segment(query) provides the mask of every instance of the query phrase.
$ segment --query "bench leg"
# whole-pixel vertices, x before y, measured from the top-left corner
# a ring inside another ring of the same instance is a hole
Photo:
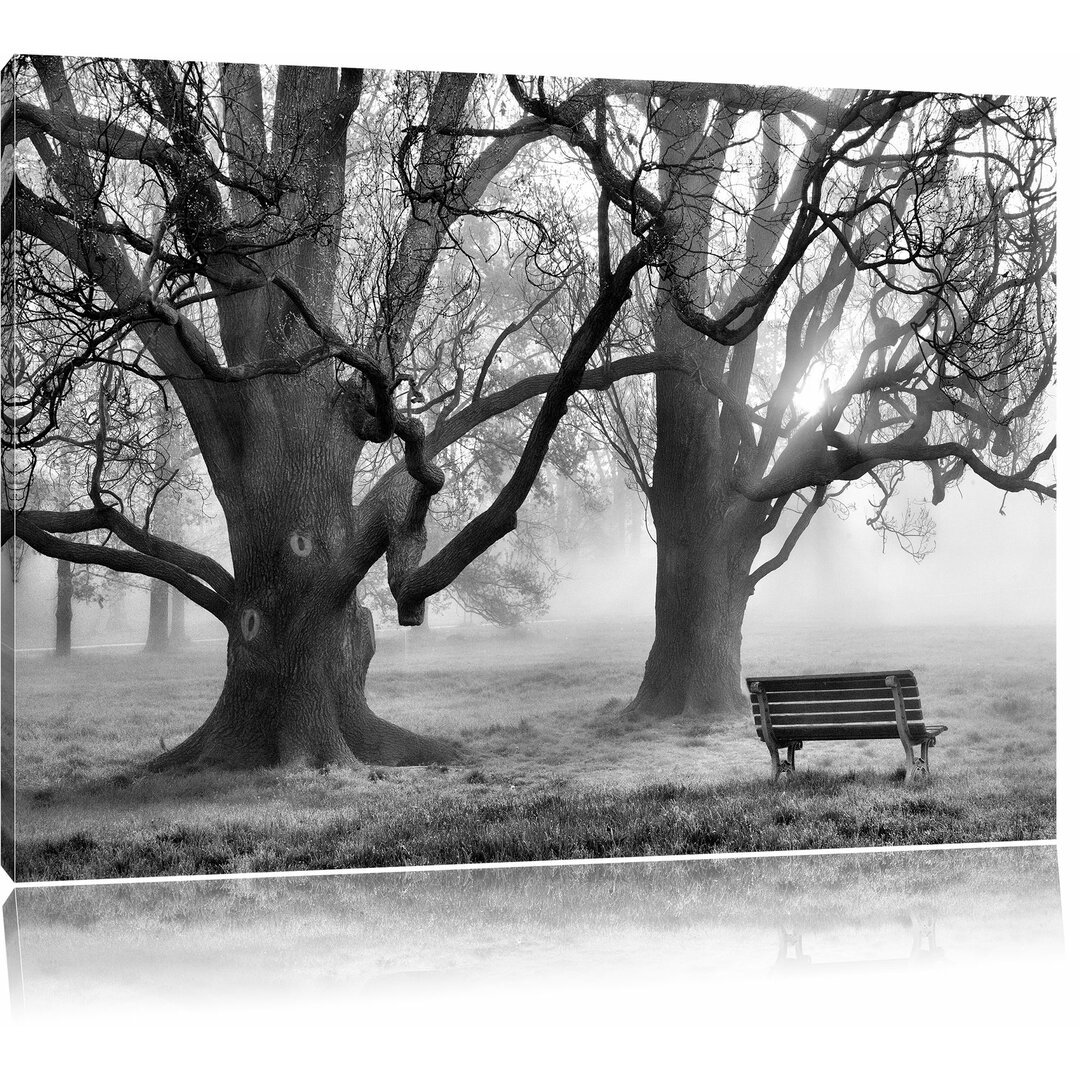
[[[929,742],[923,742],[920,746],[921,757],[915,758],[912,746],[905,746],[907,761],[905,776],[905,782],[909,784],[921,783],[929,780],[929,773],[928,756]]]
[[[774,782],[777,781],[780,772],[781,762],[780,764],[778,749],[774,746],[768,746],[771,759],[771,778]]]
[[[778,750],[772,750],[773,764],[773,781],[777,783],[786,783],[793,775],[795,770],[794,763],[796,745],[787,746],[786,761],[780,761]]]
[[[912,746],[907,743],[903,743],[904,747],[906,759],[905,782],[910,782],[912,779],[915,760]]]
[[[781,783],[785,782],[794,774],[794,764],[795,746],[787,746],[787,760],[781,762],[778,749],[774,747],[769,747],[772,763],[772,782]]]

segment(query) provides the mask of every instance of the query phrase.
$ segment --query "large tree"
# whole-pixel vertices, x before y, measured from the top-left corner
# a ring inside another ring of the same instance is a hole
[[[893,514],[890,506],[912,462],[927,467],[936,504],[966,471],[1002,490],[1053,498],[1057,489],[1042,474],[1056,441],[1042,442],[1043,398],[1054,377],[1055,140],[1051,102],[1040,99],[836,91],[828,97],[775,88],[629,83],[605,83],[593,124],[576,121],[540,83],[518,86],[518,100],[584,157],[597,181],[602,222],[617,205],[634,231],[652,227],[662,234],[651,325],[639,318],[636,334],[681,367],[659,371],[647,393],[611,395],[594,413],[647,497],[657,540],[656,636],[632,710],[657,715],[742,708],[741,629],[748,600],[761,578],[783,565],[821,506],[864,478],[873,496],[869,522],[911,544],[927,523],[923,515]],[[786,533],[774,552],[762,558],[763,543],[776,529]],[[751,334],[738,319],[760,315],[762,304],[771,308]]]
[[[29,510],[17,516],[18,536],[48,556],[142,573],[167,583],[220,618],[229,630],[228,671],[220,700],[207,721],[158,765],[440,760],[451,750],[376,718],[365,705],[364,681],[374,646],[370,616],[355,600],[356,586],[385,553],[402,623],[420,622],[425,601],[510,529],[596,338],[625,298],[641,256],[628,259],[573,343],[521,462],[502,498],[422,566],[427,505],[443,481],[424,446],[424,428],[396,404],[411,331],[432,270],[456,218],[473,206],[527,138],[468,156],[475,146],[437,132],[415,139],[407,123],[411,110],[425,108],[438,127],[464,119],[477,85],[473,75],[366,80],[359,70],[283,68],[267,75],[253,66],[35,59],[20,68],[14,111],[15,138],[28,152],[10,193],[18,205],[16,242],[29,285],[17,300],[24,311],[47,305],[95,328],[77,350],[59,349],[22,380],[6,416],[18,450],[32,452],[59,422],[59,405],[81,369],[104,360],[110,342],[136,353],[125,369],[167,383],[193,431],[229,527],[233,571],[135,522],[94,470],[87,509],[57,513]],[[386,177],[376,160],[388,117],[395,163],[408,181],[407,218],[390,242],[374,322],[365,341],[346,340],[335,326],[335,290],[348,241],[343,228],[349,196]],[[393,439],[404,445],[404,459],[354,507],[353,476],[364,445]],[[66,538],[95,531],[114,535],[126,548]],[[372,171],[346,169],[350,148]],[[369,117],[355,115],[365,94]],[[16,525],[6,513],[5,540]]]
[[[539,274],[544,253],[559,247],[551,213],[521,169],[516,183],[491,186],[520,153],[550,135],[548,122],[523,113],[502,129],[492,119],[505,113],[505,89],[470,74],[365,73],[354,70],[33,57],[16,63],[17,92],[5,102],[4,126],[21,150],[15,174],[5,173],[6,242],[19,268],[5,330],[21,332],[23,320],[52,319],[75,329],[24,371],[3,409],[11,457],[30,455],[63,423],[63,404],[78,383],[111,366],[159,385],[185,414],[228,525],[232,569],[157,533],[102,482],[111,439],[108,410],[102,413],[99,462],[87,476],[86,504],[74,510],[3,513],[3,538],[15,535],[47,556],[161,579],[220,619],[228,631],[228,667],[220,698],[206,722],[155,766],[435,761],[451,757],[451,748],[385,722],[367,708],[364,682],[375,645],[370,614],[357,602],[357,586],[384,556],[400,623],[420,624],[426,602],[513,528],[572,394],[650,365],[586,372],[586,366],[661,243],[655,228],[641,229],[591,282],[589,302],[551,370],[508,383],[481,362],[473,387],[440,412],[430,431],[412,412],[415,384],[414,330],[424,309],[447,303],[438,268],[461,242],[458,224],[471,214],[501,223],[506,240],[527,236]],[[434,457],[489,419],[540,397],[518,459],[489,504],[424,562],[427,510],[444,483]],[[394,445],[393,463],[355,500],[358,463],[368,446]],[[342,287],[368,295],[367,318],[354,324],[337,294]],[[570,117],[585,118],[596,104],[588,84],[560,104]],[[774,293],[788,267],[762,291]]]

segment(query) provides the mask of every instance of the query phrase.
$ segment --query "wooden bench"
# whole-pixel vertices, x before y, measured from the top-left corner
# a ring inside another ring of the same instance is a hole
[[[794,771],[794,754],[808,741],[881,739],[899,738],[906,752],[906,782],[925,780],[929,777],[928,752],[946,726],[925,724],[916,679],[911,670],[747,678],[757,735],[767,746],[771,755],[773,781],[785,781]],[[780,750],[786,749],[786,761],[780,761]],[[920,747],[920,756],[915,756],[915,746]]]

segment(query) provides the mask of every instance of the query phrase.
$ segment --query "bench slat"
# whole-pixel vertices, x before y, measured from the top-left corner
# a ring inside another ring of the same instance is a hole
[[[747,678],[747,684],[758,682],[766,693],[773,691],[810,690],[815,691],[835,689],[876,688],[883,687],[885,678],[889,676],[896,677],[901,687],[917,688],[917,682],[912,670],[896,670],[891,671],[812,675]]]
[[[872,700],[893,701],[892,689],[887,686],[841,689],[801,690],[772,689],[767,684],[763,684],[770,703],[829,700]],[[919,693],[916,685],[902,687],[902,692],[905,702],[918,699]]]
[[[785,746],[793,742],[812,741],[849,741],[869,739],[898,739],[897,727],[894,721],[889,723],[826,725],[773,725],[773,737],[778,745]],[[920,742],[946,729],[941,726],[927,725],[921,722],[908,724],[913,741]],[[760,726],[755,726],[757,736],[764,742]]]
[[[846,716],[851,714],[880,713],[889,716],[895,716],[895,707],[893,701],[861,701],[797,703],[788,702],[775,704],[769,696],[768,701],[769,715],[773,718],[788,716],[805,716],[809,718],[817,715]],[[905,712],[910,719],[922,719],[921,706],[917,698],[910,703],[905,700]],[[758,717],[760,709],[755,702],[754,715]],[[815,722],[812,718],[807,722]]]

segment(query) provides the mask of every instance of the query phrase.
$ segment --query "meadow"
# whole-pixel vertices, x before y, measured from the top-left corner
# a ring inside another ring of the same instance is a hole
[[[925,788],[903,786],[899,741],[811,744],[798,756],[796,780],[778,789],[769,782],[768,753],[754,735],[750,715],[690,717],[629,725],[619,715],[635,689],[650,642],[649,622],[592,624],[566,622],[505,631],[483,627],[382,633],[368,683],[371,706],[388,720],[457,741],[465,758],[459,766],[414,769],[207,771],[181,776],[147,775],[137,766],[185,737],[211,709],[224,675],[224,647],[197,644],[176,655],[154,656],[118,649],[81,649],[63,663],[43,654],[19,657],[17,670],[16,827],[18,880],[34,880],[512,861],[1038,839],[1055,836],[1055,668],[1053,628],[799,628],[747,631],[743,670],[753,674],[911,667],[919,677],[927,720],[949,725],[932,754],[933,781]]]

